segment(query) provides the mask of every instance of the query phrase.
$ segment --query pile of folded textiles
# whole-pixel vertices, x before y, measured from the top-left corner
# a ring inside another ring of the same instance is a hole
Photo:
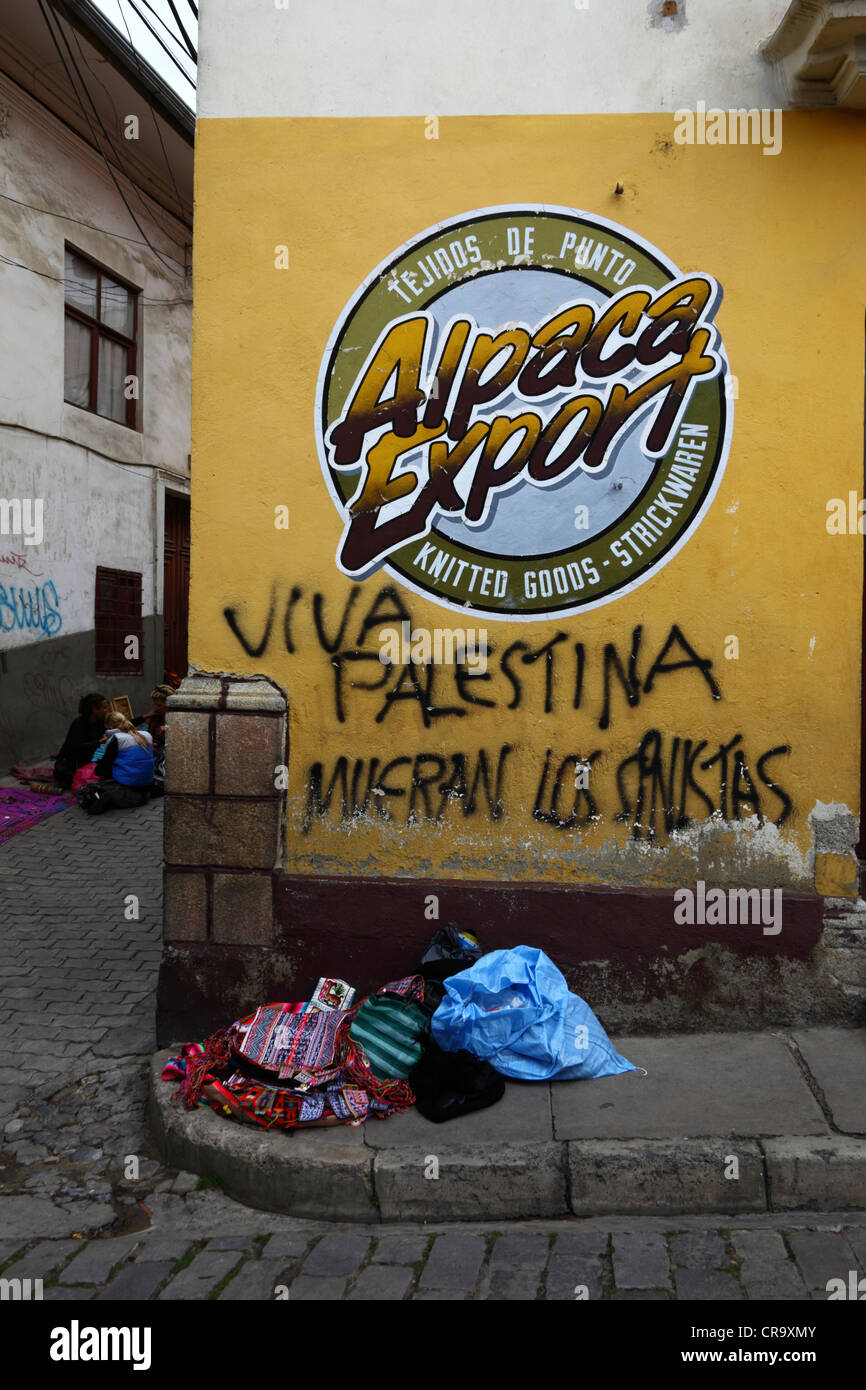
[[[292,1129],[308,1125],[360,1124],[372,1116],[383,1118],[413,1106],[416,1098],[407,1080],[409,1070],[423,1054],[430,1016],[420,1005],[424,994],[424,980],[416,976],[389,983],[356,1007],[336,1009],[320,1002],[321,986],[310,1004],[271,1003],[212,1035],[202,1046],[188,1045],[164,1067],[163,1078],[181,1080],[176,1094],[188,1108],[204,1103],[231,1116],[265,1128]],[[325,986],[341,985],[345,996],[353,993],[341,982],[325,981]]]
[[[9,769],[11,774],[28,790],[45,795],[62,795],[68,793],[68,789],[57,783],[54,778],[54,763],[48,763],[25,768],[19,765],[14,765]]]
[[[475,936],[450,927],[437,932],[416,973],[383,986],[352,1008],[354,990],[345,981],[322,978],[308,1003],[267,1003],[199,1044],[188,1044],[164,1066],[163,1079],[180,1081],[174,1096],[189,1108],[208,1105],[231,1118],[264,1128],[295,1129],[309,1126],[358,1125],[373,1117],[382,1119],[415,1105],[426,1119],[439,1123],[486,1107],[503,1098],[506,1076],[524,1080],[579,1079],[634,1070],[632,1064],[618,1054],[587,1003],[569,991],[564,977],[540,949],[522,946],[485,954]]]

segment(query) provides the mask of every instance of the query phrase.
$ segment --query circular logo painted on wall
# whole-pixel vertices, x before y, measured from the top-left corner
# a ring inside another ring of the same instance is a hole
[[[361,579],[382,568],[411,589],[448,607],[494,619],[535,621],[599,606],[636,587],[668,562],[696,528],[717,489],[729,451],[732,417],[726,358],[714,320],[722,291],[710,274],[681,272],[662,253],[620,225],[574,209],[511,206],[482,209],[429,229],[396,251],[363,284],[341,315],[324,355],[315,405],[317,437],[325,478],[344,524],[336,558],[342,573]]]

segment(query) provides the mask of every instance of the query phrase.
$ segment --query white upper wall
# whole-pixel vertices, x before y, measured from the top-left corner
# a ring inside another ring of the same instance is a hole
[[[705,102],[708,107],[780,107],[784,102],[771,67],[759,57],[759,46],[772,34],[788,7],[788,0],[678,0],[676,16],[662,18],[663,0],[203,0],[200,6],[198,117],[304,117],[622,113],[671,111]]]
[[[0,648],[6,650],[93,629],[95,572],[98,565],[142,573],[142,614],[161,611],[163,479],[184,492],[189,479],[191,290],[183,270],[190,229],[123,182],[127,198],[152,248],[145,244],[98,153],[5,75],[0,72],[0,108],[8,108],[0,140],[0,376],[0,498],[38,501],[42,509],[38,540],[29,514],[22,532],[0,516]],[[64,402],[64,246],[67,241],[141,290],[139,319],[140,429],[132,429]]]
[[[17,426],[72,442],[121,462],[143,464],[187,477],[190,442],[191,286],[182,273],[190,229],[139,195],[125,179],[120,182],[152,249],[144,243],[100,156],[4,74],[0,74],[0,102],[9,112],[0,146],[0,254],[8,259],[0,263],[0,426]],[[133,430],[64,402],[64,246],[67,241],[141,290],[139,319],[140,429]],[[16,495],[6,477],[0,496]]]

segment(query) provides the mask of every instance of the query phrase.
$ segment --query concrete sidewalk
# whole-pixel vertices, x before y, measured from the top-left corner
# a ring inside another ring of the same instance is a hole
[[[852,1210],[866,1206],[866,1032],[831,1028],[780,1033],[680,1035],[660,1038],[613,1038],[615,1047],[644,1070],[589,1082],[509,1083],[503,1101],[488,1110],[437,1126],[412,1111],[354,1129],[284,1133],[247,1129],[206,1109],[187,1111],[171,1101],[175,1086],[159,1079],[168,1051],[154,1058],[151,1076],[151,1120],[166,1163],[216,1178],[230,1195],[253,1206],[301,1217],[357,1222],[524,1220],[565,1216],[641,1215]]]
[[[0,846],[0,941],[4,973],[0,1015],[7,1046],[0,1071],[0,1266],[30,1242],[141,1238],[147,1230],[210,1237],[283,1231],[293,1218],[249,1209],[206,1183],[223,1172],[229,1193],[301,1213],[323,1232],[402,1220],[428,1232],[432,1223],[494,1221],[505,1230],[523,1218],[560,1221],[569,1212],[595,1212],[607,1233],[623,1221],[634,1234],[657,1220],[661,1231],[697,1222],[701,1229],[838,1225],[840,1212],[866,1211],[866,1043],[860,1031],[821,1029],[783,1034],[614,1038],[622,1053],[649,1072],[554,1086],[513,1085],[498,1107],[442,1126],[427,1125],[414,1111],[361,1129],[261,1135],[204,1110],[189,1113],[171,1104],[172,1085],[147,1080],[154,1066],[156,981],[161,949],[163,805],[154,801],[139,810],[89,818],[74,806]],[[163,1167],[146,1121],[147,1096],[157,1091],[170,1160]],[[258,1147],[255,1163],[238,1159]],[[740,1160],[736,1179],[728,1156]],[[571,1217],[581,1227],[593,1217]]]

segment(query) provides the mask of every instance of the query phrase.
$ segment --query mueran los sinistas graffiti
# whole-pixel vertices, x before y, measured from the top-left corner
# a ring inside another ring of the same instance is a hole
[[[610,730],[617,702],[638,708],[669,674],[690,669],[711,701],[723,699],[711,659],[701,656],[674,622],[662,642],[648,643],[642,624],[633,628],[627,648],[607,641],[598,652],[561,630],[542,642],[487,643],[489,661],[483,673],[458,662],[454,666],[382,663],[376,637],[381,630],[413,619],[395,587],[385,584],[363,607],[361,585],[351,588],[340,611],[330,612],[323,594],[273,583],[266,611],[255,621],[236,605],[223,608],[225,622],[247,657],[258,659],[280,649],[292,657],[299,649],[300,614],[307,608],[319,647],[331,670],[331,697],[337,723],[345,724],[350,701],[375,725],[385,724],[394,706],[411,704],[424,731],[467,717],[480,708],[555,716],[581,710],[588,729]],[[714,815],[735,822],[750,816],[782,826],[794,804],[777,779],[776,763],[792,753],[786,742],[753,753],[737,731],[723,742],[648,727],[630,752],[615,764],[611,804],[604,804],[593,766],[605,751],[591,735],[580,749],[547,749],[535,775],[531,798],[520,798],[530,818],[565,832],[608,816],[630,824],[632,837],[652,839]],[[510,811],[509,770],[514,763],[515,745],[505,741],[497,749],[447,752],[421,746],[398,750],[387,760],[337,750],[304,769],[304,833],[318,820],[347,821],[369,814],[386,820],[439,821],[453,813],[499,821]]]

